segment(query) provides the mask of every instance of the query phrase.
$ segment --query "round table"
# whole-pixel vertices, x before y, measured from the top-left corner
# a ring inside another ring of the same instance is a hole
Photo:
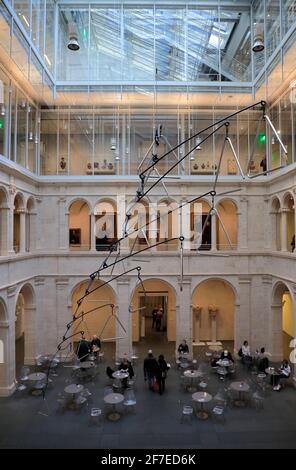
[[[129,373],[127,372],[120,371],[116,371],[111,375],[116,379],[121,380],[125,379],[129,377]]]
[[[223,350],[223,347],[219,345],[211,345],[213,346],[209,346],[209,350],[215,352],[219,352]]]
[[[41,380],[45,380],[46,378],[46,374],[41,372],[36,372],[38,373],[32,373],[28,375],[28,380],[34,382],[40,381]]]
[[[233,390],[238,392],[239,393],[239,397],[238,400],[235,400],[235,405],[239,407],[242,407],[246,405],[246,403],[243,399],[243,393],[247,392],[250,390],[250,386],[245,382],[238,382],[238,381],[230,384],[230,388]]]
[[[275,377],[280,375],[278,371],[274,368],[273,367],[269,367],[265,370],[266,374],[270,375],[271,379],[271,383],[272,387],[275,387]]]
[[[116,411],[116,405],[121,403],[124,401],[124,397],[122,394],[118,393],[111,393],[107,395],[104,398],[105,403],[112,405],[112,412],[108,415],[108,419],[112,421],[118,421],[120,418],[120,413]]]
[[[211,401],[212,399],[212,395],[206,392],[197,392],[192,395],[192,400],[199,403],[201,406],[200,410],[197,412],[197,416],[201,419],[204,420],[208,419],[209,415],[209,413],[204,410],[204,403],[207,403]]]
[[[66,385],[65,390],[64,388],[65,393],[70,394],[74,396],[79,393],[84,389],[84,386],[80,384],[71,384],[67,386]]]
[[[80,367],[80,369],[89,369],[94,367],[95,366],[94,362],[90,361],[84,361],[86,362],[81,362]]]
[[[184,371],[184,377],[192,379],[190,381],[190,386],[187,387],[188,392],[194,392],[196,389],[196,387],[194,387],[194,379],[198,378],[203,376],[203,373],[199,371],[195,370],[188,370]]]
[[[232,361],[231,361],[227,359],[219,359],[221,360],[217,361],[217,364],[222,367],[226,367],[226,368],[231,366],[233,364]]]

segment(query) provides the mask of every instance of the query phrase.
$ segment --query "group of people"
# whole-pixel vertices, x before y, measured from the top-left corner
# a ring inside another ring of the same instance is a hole
[[[161,396],[165,389],[165,381],[167,377],[167,373],[169,369],[169,367],[163,355],[159,355],[158,360],[154,356],[152,350],[149,350],[147,356],[144,360],[144,380],[147,381],[150,389],[155,391],[159,390],[158,391]]]
[[[127,387],[128,389],[128,381],[133,378],[135,374],[134,373],[133,367],[131,363],[127,358],[123,358],[121,362],[118,367],[118,370],[124,372],[128,373],[128,377],[122,379],[122,388],[126,389]],[[112,379],[115,371],[109,366],[107,366],[106,371],[107,376]]]
[[[252,356],[250,348],[248,341],[245,340],[243,344],[238,353],[241,358],[243,363],[251,365],[255,365],[260,373],[264,373],[269,366],[269,360],[265,353],[265,349],[263,346],[259,351],[257,350],[254,357]],[[289,379],[291,372],[291,368],[287,360],[285,358],[282,363],[278,369],[276,374],[271,376],[270,381],[273,386],[273,390],[278,391],[282,389],[281,379]]]
[[[164,315],[164,311],[162,307],[160,305],[159,307],[155,307],[152,311],[152,328],[155,328],[157,332],[161,330],[161,328]]]
[[[84,338],[83,338],[79,341],[76,353],[80,361],[82,362],[87,360],[89,354],[93,354],[95,356],[97,355],[101,348],[101,342],[97,335],[93,335],[91,340],[89,341]]]

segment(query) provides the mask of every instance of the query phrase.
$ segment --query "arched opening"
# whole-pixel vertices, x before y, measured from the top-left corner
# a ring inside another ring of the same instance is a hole
[[[272,352],[276,360],[281,360],[284,358],[288,360],[291,352],[290,343],[295,337],[295,320],[294,303],[288,287],[283,283],[279,283],[274,290],[273,302],[272,307],[273,313],[272,344]]]
[[[8,204],[6,192],[2,189],[0,187],[0,255],[6,255],[7,253],[7,239],[8,219]]]
[[[203,200],[200,200],[190,205],[190,230],[192,235],[191,238],[191,250],[210,250],[212,242],[211,215],[209,218],[208,216],[210,209],[208,202]]]
[[[278,198],[274,198],[272,202],[271,210],[272,224],[272,249],[275,251],[280,251],[281,249],[281,221],[280,202]]]
[[[196,287],[192,295],[193,317],[193,340],[197,343],[201,341],[213,342],[222,341],[229,348],[233,348],[235,325],[235,294],[234,290],[226,281],[218,279],[210,279],[203,282]]]
[[[217,249],[220,251],[237,250],[237,206],[233,201],[229,200],[224,200],[219,202],[217,206],[217,212],[218,214],[216,226],[217,234]]]
[[[89,284],[89,281],[82,282],[75,287],[72,293],[72,312],[78,317],[83,311],[85,315],[75,322],[74,321],[72,334],[77,333],[77,335],[73,337],[74,349],[76,352],[76,344],[81,336],[80,332],[84,331],[84,336],[87,340],[91,339],[92,335],[96,335],[103,341],[111,343],[115,354],[116,326],[116,322],[115,315],[112,315],[112,310],[111,306],[106,304],[116,304],[116,296],[113,290],[109,285],[105,285],[99,289],[93,290],[102,285],[102,281],[97,280],[92,283],[89,296],[85,297],[79,309],[77,311],[77,301],[83,297]],[[86,313],[91,310],[93,312]]]
[[[36,343],[35,320],[35,297],[34,292],[30,284],[26,284],[21,289],[16,300],[15,313],[15,356],[16,376],[19,376],[20,369],[23,365],[33,363],[36,355],[35,351]]]
[[[138,285],[132,296],[131,308],[132,312],[132,335],[134,343],[141,341],[147,345],[148,349],[154,346],[158,346],[168,342],[176,342],[176,296],[174,288],[168,282],[158,279],[149,279],[144,281],[142,285]],[[157,324],[153,323],[153,319],[152,312],[159,309],[163,310],[159,327],[157,329]]]
[[[131,212],[131,218],[128,225],[128,232],[130,233],[135,230],[139,230],[135,233],[129,237],[129,245],[131,249],[136,250],[140,250],[148,246],[149,242],[149,228],[151,231],[151,227],[149,227],[149,207],[148,203],[144,200],[134,205]]]
[[[35,233],[34,218],[35,203],[33,198],[32,197],[28,200],[27,204],[26,219],[26,251],[28,252],[32,251],[33,247],[34,247],[34,237]]]
[[[287,241],[286,239],[288,251],[293,251],[293,247],[295,246],[295,238],[293,243],[293,238],[295,235],[295,217],[294,200],[292,195],[291,194],[287,194],[284,199],[284,210],[286,211],[287,221],[287,234],[286,232]]]
[[[176,251],[178,248],[178,240],[172,240],[172,238],[178,238],[180,234],[179,233],[179,228],[178,211],[174,209],[176,209],[179,205],[174,201],[164,200],[160,201],[157,207],[157,243],[164,242],[160,245],[156,247],[158,251]]]
[[[25,213],[23,200],[22,195],[18,194],[15,197],[14,202],[14,206],[13,229],[13,248],[15,253],[16,253],[20,252],[21,248],[21,244],[22,244],[26,241],[21,238],[25,235],[25,234],[23,230],[22,229],[22,225],[24,222]]]
[[[111,245],[116,242],[117,238],[117,211],[116,204],[112,201],[106,200],[102,200],[96,204],[94,211],[95,219],[95,227],[96,249],[98,251],[109,251]]]
[[[90,236],[90,223],[91,225],[90,209],[86,201],[82,200],[77,200],[71,204],[69,210],[69,247],[71,251],[85,251],[90,250],[91,243]]]

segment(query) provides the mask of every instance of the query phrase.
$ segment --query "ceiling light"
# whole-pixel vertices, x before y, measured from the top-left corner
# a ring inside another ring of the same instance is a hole
[[[50,60],[46,54],[44,54],[44,57],[49,66],[51,66],[52,65]]]
[[[3,103],[1,106],[1,116],[5,116],[6,113],[5,106]]]
[[[202,138],[198,137],[196,139],[196,150],[202,150],[202,148],[200,144],[201,144],[201,139]]]
[[[33,132],[31,131],[30,130],[29,135],[28,137],[29,141],[33,141]]]
[[[74,51],[78,51],[80,48],[78,41],[78,32],[76,23],[72,22],[73,23],[69,23],[69,41],[67,46],[69,50]]]
[[[116,151],[116,140],[113,136],[110,141],[110,149],[114,151],[115,149]]]
[[[254,37],[253,52],[257,53],[258,52],[262,52],[265,48],[264,44],[263,25],[257,24],[256,23],[254,30]]]

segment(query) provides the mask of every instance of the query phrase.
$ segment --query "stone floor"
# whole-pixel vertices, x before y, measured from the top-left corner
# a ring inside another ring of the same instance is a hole
[[[27,395],[22,398],[14,396],[0,399],[0,448],[84,448],[107,449],[121,448],[132,449],[138,448],[157,449],[174,448],[178,449],[229,448],[296,448],[296,390],[287,385],[281,392],[269,391],[266,396],[263,411],[257,411],[253,408],[227,408],[225,424],[216,423],[212,417],[205,421],[194,418],[192,424],[180,423],[181,411],[180,402],[191,404],[191,394],[182,390],[180,386],[180,371],[175,368],[173,360],[175,344],[166,342],[166,332],[155,333],[148,329],[146,339],[137,346],[137,352],[141,358],[135,368],[137,376],[135,393],[137,398],[136,412],[132,414],[124,414],[120,421],[113,423],[104,418],[102,426],[90,426],[89,417],[91,406],[104,408],[103,389],[108,381],[105,371],[107,365],[114,366],[114,346],[107,343],[104,347],[106,355],[105,361],[99,365],[99,374],[96,379],[86,384],[92,394],[91,403],[80,412],[68,410],[61,414],[57,414],[57,398],[68,383],[72,383],[71,369],[61,366],[58,371],[58,377],[53,377],[54,385],[47,392],[45,401],[40,397]],[[142,361],[150,346],[156,354],[164,353],[172,368],[168,376],[166,393],[161,396],[148,390],[143,378]],[[228,380],[222,383],[206,362],[204,349],[195,347],[194,353],[199,363],[206,368],[206,377],[208,384],[208,392],[213,395],[230,384]],[[239,364],[237,368],[236,379],[245,378],[253,384],[254,375]],[[209,409],[214,406],[211,402]]]

